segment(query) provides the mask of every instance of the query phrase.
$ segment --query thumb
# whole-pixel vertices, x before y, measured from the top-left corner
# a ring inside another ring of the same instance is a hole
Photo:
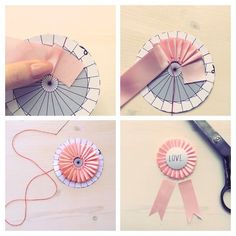
[[[7,90],[9,89],[13,89],[29,85],[30,84],[42,79],[42,76],[51,73],[52,69],[53,69],[53,65],[49,62],[41,60],[30,60],[28,61],[22,61],[14,63],[8,64],[5,67],[5,85]]]

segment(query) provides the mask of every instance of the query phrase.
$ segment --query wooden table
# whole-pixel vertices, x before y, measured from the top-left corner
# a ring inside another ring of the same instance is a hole
[[[58,185],[58,191],[55,197],[47,201],[35,202],[29,202],[28,207],[28,215],[27,219],[23,225],[19,227],[13,227],[6,225],[7,230],[115,230],[115,127],[115,122],[111,121],[70,121],[57,136],[35,133],[37,132],[24,133],[16,139],[16,147],[19,152],[28,156],[36,161],[44,168],[48,170],[52,168],[53,156],[57,146],[69,138],[76,137],[85,138],[94,142],[101,151],[104,156],[104,169],[102,175],[98,181],[87,188],[79,189],[70,188],[59,181],[53,172],[51,175]],[[29,162],[20,158],[13,150],[11,144],[12,139],[15,134],[22,130],[31,128],[54,132],[60,128],[66,121],[7,121],[6,127],[6,201],[23,197],[24,191],[27,183],[31,178],[39,173],[39,170]],[[29,190],[29,197],[33,197],[47,196],[52,192],[53,186],[47,177],[42,177],[34,182]],[[13,220],[20,220],[23,212],[23,202],[14,204],[7,208],[6,213],[7,217]]]
[[[220,192],[224,183],[224,179],[222,165],[220,158],[192,127],[187,121],[122,121],[121,124],[121,229],[124,230],[230,230],[230,215],[223,210],[220,203]],[[175,187],[162,222],[157,213],[149,217],[149,213],[156,196],[162,180],[167,178],[161,172],[157,166],[155,161],[158,148],[164,142],[171,138],[180,138],[188,140],[196,149],[198,158],[195,172],[187,179],[191,179],[195,189],[203,219],[201,220],[194,216],[191,224],[187,224],[183,203],[179,190]],[[211,121],[210,123],[230,144],[230,122],[226,121]]]

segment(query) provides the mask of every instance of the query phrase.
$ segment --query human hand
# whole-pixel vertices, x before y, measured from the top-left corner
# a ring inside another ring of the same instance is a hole
[[[53,65],[49,62],[42,60],[29,60],[27,61],[22,61],[14,63],[6,64],[5,69],[5,84],[6,90],[13,89],[21,87],[26,86],[35,82],[42,79],[42,76],[49,74],[52,70],[53,69]]]

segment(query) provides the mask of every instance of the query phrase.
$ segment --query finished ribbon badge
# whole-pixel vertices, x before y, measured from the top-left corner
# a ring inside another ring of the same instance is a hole
[[[184,140],[180,139],[172,139],[165,142],[159,149],[157,155],[157,164],[162,172],[162,173],[172,179],[179,180],[185,179],[187,177],[192,174],[196,165],[197,157],[196,152],[190,143]],[[191,222],[192,217],[194,214],[200,218],[201,218],[200,212],[197,200],[193,186],[191,180],[186,180],[178,183],[179,188],[183,201],[187,219],[188,222]],[[163,219],[167,206],[171,196],[176,184],[175,182],[168,180],[163,180],[149,215],[151,215],[157,212],[159,213],[161,220]]]

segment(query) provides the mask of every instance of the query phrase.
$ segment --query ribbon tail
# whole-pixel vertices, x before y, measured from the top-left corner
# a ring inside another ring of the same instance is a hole
[[[175,183],[172,182],[168,180],[163,180],[159,190],[156,198],[154,202],[150,212],[149,215],[150,216],[155,213],[158,212],[161,220],[163,220],[164,214],[173,191],[175,187]]]
[[[191,180],[189,180],[179,183],[179,187],[180,191],[183,201],[187,219],[188,223],[190,223],[192,219],[193,215],[195,215],[199,218],[202,219],[202,218],[199,207],[194,189]]]

